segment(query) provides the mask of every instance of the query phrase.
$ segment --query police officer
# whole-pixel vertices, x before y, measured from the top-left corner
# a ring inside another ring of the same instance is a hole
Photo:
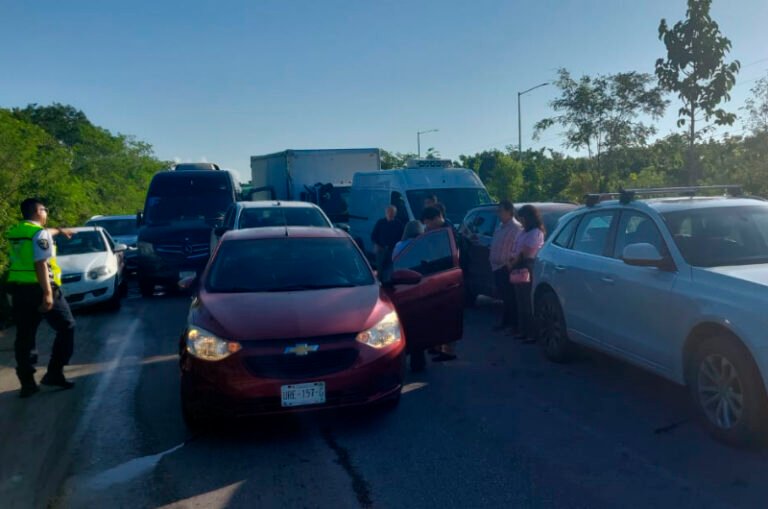
[[[9,230],[6,237],[11,247],[8,283],[12,300],[12,314],[16,327],[15,355],[17,366],[17,375],[21,384],[20,397],[26,398],[39,391],[34,376],[34,352],[37,328],[44,317],[56,333],[47,372],[40,382],[45,385],[69,389],[75,385],[64,377],[63,368],[68,363],[73,352],[75,322],[67,302],[61,293],[61,271],[56,262],[53,235],[61,234],[70,239],[71,232],[61,229],[45,229],[48,210],[41,201],[31,198],[21,203],[21,210],[24,220]]]

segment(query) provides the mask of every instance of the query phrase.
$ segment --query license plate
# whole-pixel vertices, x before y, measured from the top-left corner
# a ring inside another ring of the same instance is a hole
[[[291,407],[326,403],[325,391],[325,382],[314,382],[309,383],[286,385],[281,386],[281,399],[283,407]]]
[[[194,271],[181,271],[179,274],[179,278],[180,280],[183,279],[196,276],[196,272]]]

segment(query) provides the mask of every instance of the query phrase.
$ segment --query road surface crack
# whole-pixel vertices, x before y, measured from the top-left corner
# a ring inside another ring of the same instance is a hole
[[[323,431],[323,437],[328,446],[333,450],[337,457],[336,461],[344,470],[349,476],[352,482],[353,490],[361,507],[365,509],[369,509],[373,507],[373,501],[371,496],[370,487],[368,483],[352,463],[349,451],[338,443],[332,433],[328,428]]]

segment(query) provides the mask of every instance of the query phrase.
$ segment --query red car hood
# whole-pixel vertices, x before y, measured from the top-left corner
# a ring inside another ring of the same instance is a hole
[[[214,294],[201,291],[191,309],[190,319],[193,323],[223,338],[236,341],[270,339],[289,339],[361,332],[373,326],[394,308],[383,298],[378,284],[360,287],[291,292]]]

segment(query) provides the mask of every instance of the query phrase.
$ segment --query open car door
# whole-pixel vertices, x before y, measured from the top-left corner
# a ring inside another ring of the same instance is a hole
[[[404,328],[408,347],[414,350],[432,347],[461,339],[463,333],[464,285],[462,271],[459,265],[459,257],[455,238],[449,228],[443,228],[425,234],[413,240],[409,246],[394,259],[392,269],[393,275],[402,270],[418,272],[422,277],[419,283],[411,285],[390,285],[386,290],[396,308]]]

